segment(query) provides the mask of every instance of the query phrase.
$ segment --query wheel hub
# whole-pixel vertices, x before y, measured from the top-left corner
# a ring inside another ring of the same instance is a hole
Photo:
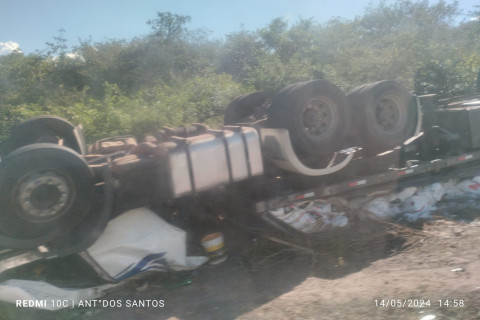
[[[376,116],[377,122],[384,131],[392,132],[396,130],[399,124],[400,120],[400,108],[398,102],[394,99],[390,97],[383,97],[377,102],[376,111]]]
[[[323,134],[328,131],[331,126],[332,118],[332,113],[330,107],[324,102],[319,100],[315,100],[309,102],[304,112],[303,117],[303,122],[305,131],[311,135],[318,136]]]
[[[72,197],[72,190],[71,185],[67,179],[53,171],[47,170],[48,171],[35,172],[28,175],[19,186],[17,192],[17,200],[24,216],[27,220],[34,221],[47,221],[52,220],[63,214],[64,211],[68,206]]]

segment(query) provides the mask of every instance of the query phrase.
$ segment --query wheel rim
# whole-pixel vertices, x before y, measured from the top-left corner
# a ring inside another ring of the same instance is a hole
[[[37,222],[45,222],[54,220],[62,216],[69,207],[74,197],[74,190],[73,185],[67,177],[53,170],[43,170],[30,173],[22,179],[15,193],[15,199],[20,209],[19,216],[28,221]]]
[[[333,129],[335,125],[334,120],[334,106],[332,102],[327,99],[315,99],[309,101],[303,113],[303,126],[305,131],[307,135],[313,138],[318,138],[326,134]]]
[[[387,133],[395,133],[403,129],[406,119],[406,113],[400,101],[394,96],[386,96],[380,97],[377,101],[375,109],[375,117],[377,126],[383,131]]]

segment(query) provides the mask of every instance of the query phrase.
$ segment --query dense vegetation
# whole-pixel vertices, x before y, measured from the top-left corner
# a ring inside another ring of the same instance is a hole
[[[456,2],[441,1],[431,4],[427,1],[399,0],[391,6],[382,1],[366,9],[364,14],[352,20],[336,18],[321,25],[312,19],[300,19],[291,25],[281,18],[275,19],[259,30],[233,32],[221,41],[210,40],[206,32],[186,28],[191,17],[169,13],[158,13],[155,18],[147,22],[151,27],[151,33],[131,40],[113,40],[97,43],[82,41],[73,48],[66,47],[65,30],[60,30],[45,50],[26,55],[18,51],[0,58],[0,141],[6,137],[12,125],[31,116],[42,114],[54,114],[84,125],[89,141],[112,134],[131,133],[139,135],[164,125],[173,126],[195,122],[205,122],[213,126],[220,124],[226,105],[236,96],[247,91],[260,90],[274,92],[288,83],[317,78],[327,79],[346,90],[365,83],[385,79],[397,80],[418,94],[435,93],[444,96],[467,93],[475,90],[475,80],[480,69],[480,5],[477,12],[461,13]]]

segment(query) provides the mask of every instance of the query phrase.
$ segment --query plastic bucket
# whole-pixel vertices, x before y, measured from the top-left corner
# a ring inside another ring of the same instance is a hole
[[[209,264],[217,264],[223,262],[228,258],[225,254],[226,250],[225,251],[224,239],[222,233],[218,232],[205,235],[201,240],[202,245],[207,255],[210,259]]]

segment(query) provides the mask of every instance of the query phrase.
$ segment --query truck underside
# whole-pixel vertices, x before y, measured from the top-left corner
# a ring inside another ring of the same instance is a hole
[[[350,206],[359,196],[371,201],[377,195],[394,195],[412,187],[420,188],[452,179],[473,178],[480,172],[480,96],[457,97],[437,102],[434,96],[414,97],[396,82],[382,81],[358,87],[345,94],[332,84],[321,79],[288,86],[272,97],[258,92],[241,96],[230,103],[225,116],[225,127],[215,131],[203,125],[171,129],[164,127],[148,136],[140,143],[132,136],[108,138],[96,142],[87,148],[81,128],[57,117],[43,116],[30,119],[16,127],[1,149],[0,176],[0,240],[2,265],[0,271],[37,259],[68,255],[86,250],[100,237],[110,220],[123,212],[140,207],[148,207],[166,220],[180,226],[192,218],[204,232],[211,230],[220,219],[228,219],[254,232],[263,232],[272,227],[285,233],[309,236],[325,232],[326,220],[335,218],[341,228],[347,210],[359,212],[359,207]]]

